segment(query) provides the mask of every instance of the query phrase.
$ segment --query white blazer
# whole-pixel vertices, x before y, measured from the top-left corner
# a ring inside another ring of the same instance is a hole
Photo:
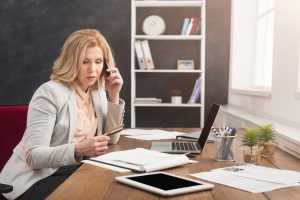
[[[12,185],[14,188],[12,192],[3,195],[9,199],[14,199],[22,194],[35,183],[40,180],[51,175],[62,166],[79,164],[81,162],[74,158],[75,143],[71,143],[76,129],[77,113],[77,108],[75,91],[72,87],[68,87],[58,82],[52,81],[48,81],[39,87],[30,101],[27,119],[27,126],[25,132],[21,141],[15,148],[11,157],[4,167],[0,175],[0,182]],[[97,90],[92,90],[92,99],[98,122],[97,136],[109,129],[123,122],[124,107],[125,103],[120,98],[120,104],[117,105],[107,101],[106,92],[102,89]],[[110,143],[116,144],[121,134],[116,134],[111,137]]]

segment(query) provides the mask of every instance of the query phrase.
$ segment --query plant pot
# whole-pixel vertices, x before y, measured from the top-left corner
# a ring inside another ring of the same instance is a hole
[[[262,144],[263,149],[261,151],[261,156],[267,158],[274,156],[275,150],[275,146],[274,144],[269,142],[266,142]]]
[[[243,154],[244,162],[253,164],[257,164],[259,162],[260,158],[260,151],[258,150],[243,150]]]

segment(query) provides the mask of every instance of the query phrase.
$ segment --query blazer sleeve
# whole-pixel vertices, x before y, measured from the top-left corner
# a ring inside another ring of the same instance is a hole
[[[123,99],[120,99],[119,101],[119,105],[115,104],[111,102],[108,102],[108,105],[107,116],[105,121],[104,130],[105,128],[104,133],[109,129],[119,125],[123,123],[124,113],[125,103]],[[120,136],[120,132],[111,136],[110,135],[110,139],[109,143],[112,144],[116,144],[118,141]]]
[[[56,167],[68,165],[77,164],[77,162],[74,157],[75,143],[68,143],[56,146],[50,146],[51,144],[55,138],[52,137],[59,110],[63,100],[67,101],[68,97],[60,96],[63,94],[69,94],[64,91],[54,91],[58,88],[53,88],[46,84],[44,84],[36,91],[29,105],[29,109],[27,123],[27,127],[24,135],[23,142],[23,148],[25,151],[25,158],[27,163],[30,167],[34,169],[52,167]],[[60,134],[69,134],[64,132],[63,132]]]

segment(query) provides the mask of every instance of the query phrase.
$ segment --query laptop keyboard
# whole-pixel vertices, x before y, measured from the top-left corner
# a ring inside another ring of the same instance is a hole
[[[200,145],[198,143],[184,142],[172,142],[172,150],[173,150],[188,151],[186,152],[190,151],[193,151],[200,150]]]

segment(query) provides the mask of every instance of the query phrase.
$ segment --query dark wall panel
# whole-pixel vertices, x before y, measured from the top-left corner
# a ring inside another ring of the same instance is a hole
[[[130,121],[130,41],[131,19],[130,0],[56,0],[52,1],[42,0],[20,0],[22,1],[12,0],[8,1],[1,1],[0,10],[0,83],[0,105],[25,104],[29,102],[33,93],[39,85],[49,80],[53,62],[58,55],[63,42],[70,33],[76,30],[84,28],[95,28],[101,31],[110,44],[114,52],[117,64],[123,76],[124,84],[121,95],[127,103],[125,116],[125,122],[128,128]],[[206,106],[214,102],[223,103],[227,102],[230,28],[230,0],[207,0],[206,65]],[[145,116],[142,108],[137,113],[142,115],[139,120],[140,124],[147,127],[155,126],[159,127],[170,126],[180,120],[180,126],[198,126],[199,118],[198,112],[178,108],[174,110],[165,107],[163,115],[170,116],[181,115],[172,121],[165,121],[162,117],[158,117],[159,109],[154,109]],[[175,51],[174,55],[168,56],[175,67],[176,63],[170,58],[179,56],[184,57],[184,52]],[[184,85],[178,83],[178,79],[171,76],[169,85]],[[161,14],[168,19],[173,14],[166,12]],[[158,90],[158,94],[162,94],[162,98],[167,99],[169,96]],[[188,99],[189,94],[184,93],[184,102]],[[170,28],[170,33],[180,31]],[[137,90],[143,90],[144,85],[140,85]],[[185,91],[189,91],[193,88],[186,88]],[[163,54],[157,53],[158,57]],[[201,61],[196,59],[197,63]]]

